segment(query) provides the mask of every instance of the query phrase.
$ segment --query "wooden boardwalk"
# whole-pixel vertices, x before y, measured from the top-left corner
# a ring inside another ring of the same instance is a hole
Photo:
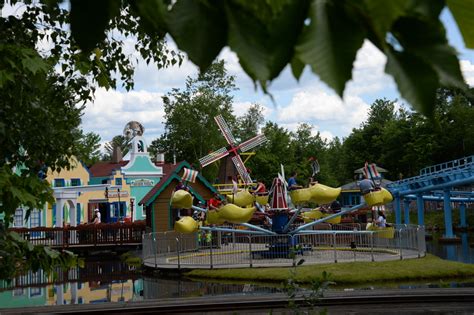
[[[60,228],[59,227],[53,228],[42,227],[32,228],[13,228],[9,230],[16,232],[25,239],[29,240],[34,245],[46,245],[55,248],[80,248],[84,249],[97,247],[120,246],[126,245],[131,246],[141,246],[143,234],[145,233],[146,226],[144,222],[135,222],[133,223],[94,224],[86,224],[73,227],[68,226]]]

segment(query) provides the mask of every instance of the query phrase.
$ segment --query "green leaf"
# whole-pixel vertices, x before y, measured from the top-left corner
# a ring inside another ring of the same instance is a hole
[[[35,74],[40,71],[42,72],[46,72],[48,70],[48,66],[46,62],[41,58],[38,56],[33,57],[29,57],[25,56],[22,60],[22,64],[24,68],[33,74]]]
[[[248,75],[254,80],[259,81],[263,88],[265,88],[267,81],[271,80],[277,76],[291,60],[294,54],[293,48],[302,29],[304,19],[307,15],[308,5],[308,1],[282,1],[282,7],[278,10],[274,10],[270,4],[266,8],[263,2],[256,2],[261,6],[260,10],[265,12],[260,12],[257,10],[251,10],[247,5],[240,5],[230,1],[226,3],[226,10],[229,26],[229,46],[238,55],[240,64]]]
[[[50,258],[55,259],[59,257],[60,255],[58,251],[50,249],[49,247],[44,247],[44,251]]]
[[[367,32],[354,14],[349,14],[343,4],[347,2],[324,0],[315,0],[312,4],[309,16],[311,20],[310,24],[306,27],[296,48],[298,58],[303,62],[310,65],[315,73],[342,97],[346,82],[352,78],[352,67],[358,50],[362,45]]]
[[[298,80],[299,80],[303,72],[305,65],[304,63],[295,56],[294,56],[291,61],[291,68],[293,76]]]
[[[105,32],[110,20],[119,13],[120,5],[120,1],[110,0],[102,0],[98,1],[92,0],[71,0],[71,11],[70,15],[71,31],[72,36],[75,40],[83,52],[88,53],[100,42],[104,40],[106,35]]]
[[[187,53],[190,60],[198,66],[203,71],[209,67],[225,45],[227,40],[227,27],[224,13],[221,8],[218,1],[194,0],[181,0],[175,4],[166,19],[168,28],[172,37],[176,42],[179,48]]]
[[[167,28],[165,18],[167,12],[166,5],[163,0],[150,0],[146,1],[138,0],[130,1],[131,7],[137,12],[141,19],[139,24],[150,34],[158,34],[163,37],[166,33]]]
[[[378,0],[364,0],[365,7],[367,14],[370,16],[370,20],[373,26],[374,30],[377,34],[380,41],[385,40],[386,34],[391,28],[392,24],[403,14],[405,13],[409,0],[386,0],[382,1]]]
[[[10,237],[14,240],[14,241],[19,242],[21,243],[25,241],[18,233],[14,232],[9,232]]]
[[[474,1],[470,0],[447,0],[447,5],[454,17],[462,35],[467,48],[474,49]]]
[[[456,52],[448,43],[443,24],[437,19],[428,20],[411,17],[405,17],[400,19],[394,24],[393,33],[403,47],[405,51],[416,55],[431,65],[433,69],[437,72],[441,85],[447,87],[453,87],[462,89],[466,89],[467,87],[462,74]]]
[[[429,117],[431,117],[433,113],[436,91],[438,87],[438,78],[434,69],[422,59],[412,54],[405,52],[399,52],[391,50],[386,50],[387,60],[385,72],[393,76],[397,84],[401,94],[416,110]]]

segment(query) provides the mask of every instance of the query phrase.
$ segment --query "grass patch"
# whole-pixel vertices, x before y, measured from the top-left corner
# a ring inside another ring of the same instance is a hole
[[[296,275],[292,275],[290,267],[225,269],[209,270],[201,270],[197,269],[186,273],[185,275],[191,278],[229,280],[260,282],[283,282],[289,279],[290,277],[299,283],[310,283],[313,281],[320,281],[322,273],[325,271],[331,275],[331,280],[339,284],[356,284],[371,283],[383,281],[402,281],[435,280],[455,278],[459,278],[474,277],[474,265],[444,260],[435,256],[429,254],[425,257],[420,259],[414,259],[378,262],[356,262],[308,265],[303,265],[296,268]]]

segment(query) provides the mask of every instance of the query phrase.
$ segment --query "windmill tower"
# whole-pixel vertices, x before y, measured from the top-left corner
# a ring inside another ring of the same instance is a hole
[[[235,169],[240,176],[245,184],[251,184],[252,180],[240,156],[240,152],[246,152],[266,142],[268,140],[263,133],[239,144],[238,145],[229,127],[224,119],[220,114],[214,118],[221,132],[228,143],[228,147],[223,147],[199,159],[201,166],[204,167],[220,159],[227,157],[221,164],[221,168],[219,172],[219,176],[221,180],[224,179],[222,183],[225,183],[229,177],[233,177],[235,174]]]

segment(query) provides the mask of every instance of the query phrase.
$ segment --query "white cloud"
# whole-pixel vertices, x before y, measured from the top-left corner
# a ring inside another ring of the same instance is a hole
[[[245,114],[248,110],[255,102],[246,101],[242,102],[233,102],[233,106],[234,114],[237,116],[241,116]],[[268,117],[273,113],[273,109],[272,108],[267,106],[260,103],[257,103],[261,106],[262,110],[262,114],[267,121],[267,117]]]
[[[334,136],[331,132],[327,131],[321,131],[320,133],[320,137],[325,140],[329,142],[334,138]]]
[[[460,62],[461,70],[467,83],[471,86],[474,86],[474,64],[472,63],[468,60],[461,60]]]
[[[372,94],[380,92],[388,87],[395,88],[395,84],[392,78],[384,72],[386,61],[386,56],[368,40],[365,40],[364,44],[357,54],[352,74],[353,74],[352,80],[348,82],[345,93],[345,95],[349,94],[351,95]]]
[[[103,141],[109,141],[116,135],[121,135],[124,127],[128,121],[135,120],[141,122],[145,128],[145,137],[149,143],[163,132],[164,111],[161,97],[163,93],[155,93],[142,90],[138,91],[122,92],[111,90],[108,91],[101,88],[96,91],[94,102],[86,104],[83,119],[82,126],[86,132],[92,131],[98,133],[101,137]]]

